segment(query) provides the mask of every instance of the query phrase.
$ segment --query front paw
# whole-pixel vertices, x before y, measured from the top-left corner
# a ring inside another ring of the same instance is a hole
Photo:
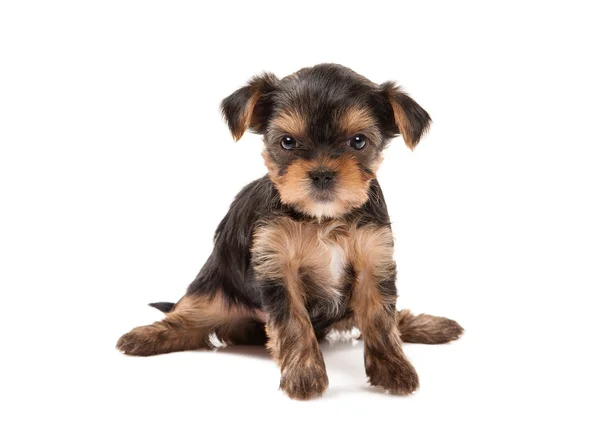
[[[306,365],[301,363],[294,366],[287,368],[282,371],[282,375],[280,383],[280,387],[290,398],[300,400],[306,400],[320,396],[324,393],[328,386],[328,379],[324,364],[314,364]]]
[[[416,370],[403,353],[397,355],[385,354],[376,356],[367,354],[365,357],[365,362],[366,372],[369,378],[371,385],[381,387],[393,394],[402,395],[408,395],[418,389],[419,385],[419,379]]]

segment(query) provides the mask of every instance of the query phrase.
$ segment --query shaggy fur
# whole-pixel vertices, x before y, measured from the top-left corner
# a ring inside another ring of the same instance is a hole
[[[301,70],[282,79],[267,73],[258,76],[222,101],[222,112],[235,139],[239,139],[247,129],[263,135],[264,143],[263,156],[268,174],[245,187],[237,196],[215,232],[213,252],[178,304],[163,302],[151,304],[166,313],[165,319],[148,326],[138,327],[118,339],[117,348],[128,355],[148,355],[212,347],[211,336],[215,335],[226,344],[266,344],[281,369],[280,387],[292,398],[306,399],[321,395],[328,386],[328,380],[318,341],[333,330],[359,329],[365,344],[365,369],[371,383],[395,394],[409,394],[419,387],[417,372],[402,351],[402,342],[443,343],[459,338],[463,330],[455,321],[423,314],[416,316],[405,310],[396,311],[396,267],[393,257],[393,238],[386,204],[376,176],[383,151],[392,138],[400,134],[409,148],[414,149],[430,124],[428,113],[391,81],[378,85],[342,66],[323,64]]]

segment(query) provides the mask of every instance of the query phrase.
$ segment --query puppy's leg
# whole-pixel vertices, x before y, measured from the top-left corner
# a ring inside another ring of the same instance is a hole
[[[166,316],[164,320],[145,326],[135,328],[121,337],[117,344],[117,348],[127,355],[147,356],[165,353],[213,347],[209,339],[210,334],[219,330],[226,331],[232,331],[232,324],[239,324],[242,318],[242,314],[238,308],[225,305],[221,295],[211,296],[189,295],[182,298]]]
[[[354,265],[357,276],[350,304],[353,311],[355,320],[361,332],[365,345],[365,364],[366,372],[372,385],[379,386],[395,394],[408,394],[418,389],[419,381],[416,371],[403,352],[401,338],[396,317],[396,289],[395,285],[396,271],[393,255],[391,229],[384,227],[379,228],[365,227],[355,231],[355,256]]]
[[[321,351],[307,311],[300,299],[289,289],[296,286],[291,280],[284,283],[277,282],[260,284],[267,315],[267,331],[268,341],[267,345],[281,371],[280,387],[290,398],[305,400],[321,395],[328,386],[328,379]]]
[[[302,266],[306,248],[303,244],[303,231],[301,226],[290,221],[283,221],[281,225],[273,223],[256,231],[252,254],[252,263],[267,322],[268,347],[281,370],[280,388],[290,397],[296,399],[308,399],[322,394],[328,386],[328,380],[322,355],[305,303],[304,287],[298,269]]]

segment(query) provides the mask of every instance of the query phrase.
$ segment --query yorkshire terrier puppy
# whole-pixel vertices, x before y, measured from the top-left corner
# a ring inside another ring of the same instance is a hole
[[[332,331],[358,328],[364,341],[364,362],[370,383],[396,394],[409,394],[420,386],[417,373],[402,351],[402,342],[437,344],[456,340],[464,332],[459,324],[450,319],[423,314],[416,316],[406,310],[396,311],[396,266],[393,256],[393,240],[387,208],[376,174],[385,148],[393,137],[401,134],[408,148],[414,149],[430,124],[430,117],[424,109],[391,81],[378,85],[347,68],[329,63],[303,69],[282,79],[268,73],[257,76],[222,101],[222,112],[236,141],[248,129],[263,136],[267,175],[247,185],[236,197],[214,235],[214,250],[180,302],[150,304],[166,313],[165,319],[151,325],[138,327],[118,339],[117,348],[125,354],[143,356],[213,347],[210,336],[215,335],[226,344],[266,344],[281,369],[280,388],[293,399],[307,399],[321,395],[329,385],[319,341]]]

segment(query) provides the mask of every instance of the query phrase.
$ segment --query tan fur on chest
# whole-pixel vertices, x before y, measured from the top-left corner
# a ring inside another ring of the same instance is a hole
[[[287,218],[280,218],[257,228],[255,232],[252,253],[255,272],[259,279],[281,279],[296,296],[305,302],[314,297],[327,297],[333,305],[338,301],[345,283],[347,267],[351,266],[357,275],[377,275],[387,269],[392,261],[393,243],[389,227],[369,225],[361,227],[354,223],[337,220],[321,222],[302,222]],[[307,275],[313,280],[309,283],[302,278]]]

